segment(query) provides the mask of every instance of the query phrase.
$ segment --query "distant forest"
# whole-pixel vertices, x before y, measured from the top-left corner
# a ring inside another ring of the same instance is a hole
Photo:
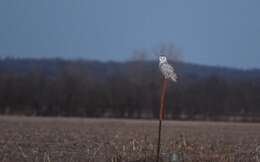
[[[0,113],[10,115],[53,116],[105,117],[130,118],[158,118],[160,93],[161,87],[162,77],[159,71],[157,61],[138,61],[116,62],[105,62],[82,60],[42,59],[20,59],[9,58],[0,60]],[[260,121],[260,70],[242,70],[227,68],[206,66],[180,62],[172,62],[176,69],[179,79],[177,83],[170,83],[166,95],[166,114],[167,119],[189,120],[220,120],[243,121]]]

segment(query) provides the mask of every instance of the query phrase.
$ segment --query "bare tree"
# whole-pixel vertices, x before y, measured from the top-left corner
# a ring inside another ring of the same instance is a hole
[[[176,47],[173,43],[169,43],[167,44],[161,44],[159,47],[159,48],[154,49],[154,55],[157,57],[162,54],[168,57],[166,58],[171,61],[177,62],[181,62],[183,59],[183,54],[181,49]]]

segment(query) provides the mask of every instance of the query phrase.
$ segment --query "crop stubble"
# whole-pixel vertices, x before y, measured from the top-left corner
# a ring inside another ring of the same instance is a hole
[[[158,122],[151,120],[127,120],[105,119],[58,118],[14,117],[10,117],[0,116],[0,161],[5,162],[23,161],[36,162],[50,162],[85,161],[110,162],[153,161],[156,151]],[[162,142],[162,155],[165,156],[174,153],[180,155],[184,161],[219,161],[223,162],[244,161],[257,161],[257,154],[256,149],[260,142],[260,124],[246,123],[203,122],[188,122],[166,121],[163,123]]]

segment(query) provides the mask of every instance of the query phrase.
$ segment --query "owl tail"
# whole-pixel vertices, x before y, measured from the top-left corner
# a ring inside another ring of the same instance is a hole
[[[177,74],[173,75],[169,78],[174,82],[177,82],[177,75],[175,75]]]

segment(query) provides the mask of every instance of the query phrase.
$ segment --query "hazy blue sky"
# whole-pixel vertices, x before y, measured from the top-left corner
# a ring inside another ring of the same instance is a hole
[[[177,47],[182,49],[185,61],[203,64],[218,65],[247,68],[260,67],[260,0],[101,0],[0,0],[0,56],[44,57],[86,58],[104,60],[124,60],[128,58],[135,49],[141,48],[151,50],[159,46],[163,43],[174,43]]]

